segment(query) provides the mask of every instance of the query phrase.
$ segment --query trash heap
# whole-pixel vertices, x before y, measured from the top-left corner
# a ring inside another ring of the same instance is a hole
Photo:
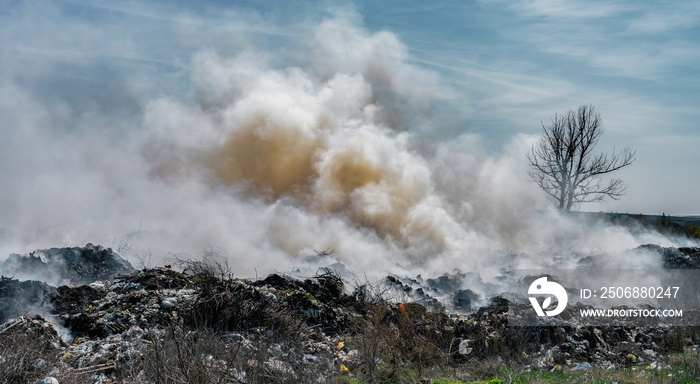
[[[240,354],[230,362],[213,353],[193,354],[197,360],[204,356],[204,363],[234,382],[245,381],[248,371],[258,371],[257,377],[284,374],[306,382],[313,373],[312,381],[323,381],[324,376],[335,371],[340,335],[350,334],[358,314],[349,308],[360,303],[344,293],[342,281],[328,271],[304,282],[274,274],[258,282],[222,279],[207,274],[187,275],[164,267],[144,270],[116,279],[111,285],[101,282],[79,287],[59,287],[53,299],[56,308],[55,314],[75,339],[64,351],[60,359],[75,368],[101,372],[105,379],[123,376],[125,372],[135,373],[133,380],[153,380],[153,375],[144,362],[157,354],[158,343],[164,348],[175,340],[193,338],[195,343],[206,337],[215,338],[222,350],[236,350]]]
[[[518,361],[527,368],[551,369],[562,367],[585,369],[595,366],[607,369],[614,369],[643,363],[659,369],[669,368],[660,362],[665,355],[691,350],[699,351],[700,327],[671,327],[658,322],[648,326],[596,326],[581,322],[570,317],[550,318],[537,326],[520,327],[508,326],[509,319],[532,317],[532,308],[528,305],[514,304],[503,298],[494,298],[491,305],[479,309],[475,315],[459,318],[457,331],[462,341],[467,340],[470,350],[469,356],[490,356],[507,358]],[[579,303],[572,303],[569,310],[576,311],[585,307]]]
[[[700,269],[700,247],[682,247],[678,248],[670,247],[662,247],[655,245],[648,244],[640,246],[641,248],[655,252],[662,255],[663,264],[665,269]]]
[[[22,281],[9,277],[2,276],[0,279],[0,323],[26,314],[30,311],[39,314],[47,314],[52,311],[51,298],[57,289],[42,282],[32,280]]]
[[[349,288],[333,270],[323,269],[307,280],[276,274],[254,281],[239,279],[198,263],[196,268],[182,267],[183,273],[167,267],[138,270],[128,274],[108,272],[85,285],[66,285],[56,288],[4,278],[0,283],[0,309],[7,320],[0,327],[0,374],[10,366],[19,342],[42,345],[39,365],[23,365],[26,374],[8,381],[20,383],[125,383],[204,382],[241,383],[278,382],[326,382],[345,377],[368,382],[413,382],[428,378],[432,368],[449,366],[458,369],[489,359],[528,369],[615,369],[642,363],[655,369],[665,369],[665,355],[698,349],[700,330],[696,327],[673,328],[657,322],[646,327],[593,326],[562,317],[534,327],[508,327],[509,316],[531,316],[531,308],[514,304],[502,297],[493,297],[487,305],[466,314],[451,314],[416,303],[389,302],[381,295],[382,289],[367,284]],[[18,297],[29,297],[47,312],[44,316],[20,317]],[[464,292],[462,299],[464,307],[473,305],[472,295]],[[66,335],[62,341],[55,329]]]
[[[0,266],[0,273],[5,276],[12,276],[20,280],[39,280],[55,286],[71,284],[75,285],[88,284],[100,280],[109,280],[121,274],[128,274],[134,272],[134,267],[110,248],[106,248],[88,243],[85,247],[55,248],[34,251],[27,255],[11,254]]]

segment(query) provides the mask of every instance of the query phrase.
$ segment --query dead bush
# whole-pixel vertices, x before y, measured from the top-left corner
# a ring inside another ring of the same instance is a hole
[[[342,279],[335,270],[328,268],[324,268],[322,273],[317,273],[315,277],[318,282],[319,286],[329,295],[331,299],[336,299],[340,297],[344,294],[344,283]]]
[[[303,351],[302,344],[294,341],[277,339],[263,336],[255,337],[255,348],[244,352],[245,358],[243,366],[247,374],[248,382],[255,383],[289,384],[304,383],[327,383],[333,374],[332,355],[320,356],[313,360],[308,360]]]
[[[363,307],[367,304],[377,305],[387,304],[386,295],[389,290],[389,288],[383,285],[376,283],[372,283],[366,280],[361,283],[359,281],[355,283],[354,292],[353,290],[352,297],[358,310],[367,309]]]
[[[371,305],[366,317],[358,323],[356,339],[361,362],[359,369],[365,379],[371,382],[412,382],[421,377],[426,369],[445,362],[446,355],[444,351],[448,349],[453,338],[451,331],[442,325],[444,319],[438,314],[427,312],[423,306],[415,303],[407,303],[396,305]]]
[[[184,259],[174,256],[169,259],[181,268],[184,274],[191,275],[204,279],[214,279],[221,282],[225,282],[233,280],[234,274],[233,269],[229,266],[228,259],[220,251],[210,248],[211,249],[205,250],[201,260],[189,259]]]
[[[331,356],[309,362],[305,357],[301,343],[289,340],[276,338],[273,334],[264,331],[258,334],[226,333],[218,333],[203,328],[191,329],[172,323],[165,329],[149,331],[151,338],[151,343],[138,365],[122,376],[127,382],[146,382],[156,384],[185,383],[191,384],[206,383],[271,383],[275,384],[310,383],[325,383],[333,367],[325,363]]]
[[[5,324],[4,328],[0,329],[0,382],[21,384],[26,383],[34,383],[48,376],[53,376],[61,382],[81,384],[91,382],[89,374],[75,371],[70,367],[60,361],[60,342],[54,329],[44,322],[40,317],[32,318],[21,318],[10,324]]]
[[[299,339],[309,329],[301,315],[295,312],[284,302],[277,301],[264,296],[259,292],[237,283],[222,283],[201,294],[200,299],[193,307],[187,317],[188,324],[194,327],[206,327],[220,331],[237,331],[260,327],[272,329],[279,336],[294,339]]]
[[[231,383],[240,382],[241,377],[236,365],[240,344],[227,343],[217,334],[202,329],[189,331],[178,325],[172,324],[160,332],[149,331],[151,343],[137,367],[132,368],[129,379],[135,382],[141,382],[145,381],[156,384],[177,383]]]

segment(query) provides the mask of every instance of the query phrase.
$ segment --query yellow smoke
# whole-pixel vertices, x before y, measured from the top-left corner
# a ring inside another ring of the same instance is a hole
[[[329,139],[335,129],[327,118],[318,118],[315,124],[308,126],[259,117],[235,128],[219,146],[209,151],[204,162],[215,183],[229,186],[243,184],[248,195],[265,198],[270,201],[287,196],[294,198],[297,203],[318,214],[342,214],[358,227],[372,229],[380,239],[399,241],[401,245],[408,246],[410,238],[425,230],[425,237],[438,252],[443,248],[443,241],[434,228],[430,231],[430,223],[423,212],[409,212],[429,194],[429,186],[425,179],[413,174],[409,163],[405,167],[393,158],[398,154],[381,151],[395,151],[407,158],[411,156],[403,149],[392,145],[394,139],[385,133],[347,140]],[[385,145],[378,148],[367,142],[374,139],[383,140]]]
[[[323,212],[344,213],[355,223],[360,226],[373,229],[380,238],[390,237],[402,240],[402,230],[409,209],[425,196],[425,188],[402,179],[401,169],[396,169],[382,162],[381,154],[373,153],[358,140],[347,145],[336,153],[328,155],[326,161],[320,164],[320,178],[316,184],[314,207]]]
[[[277,199],[286,195],[302,198],[316,174],[313,166],[316,153],[324,147],[320,132],[324,126],[323,121],[314,129],[305,129],[297,125],[281,125],[263,118],[259,118],[245,124],[234,131],[221,146],[211,151],[206,158],[205,163],[217,181],[225,185],[232,185],[246,181],[249,194]]]

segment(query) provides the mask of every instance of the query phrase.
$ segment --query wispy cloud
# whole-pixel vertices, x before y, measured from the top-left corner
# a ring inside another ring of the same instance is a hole
[[[544,17],[551,20],[587,19],[613,16],[629,8],[622,3],[617,3],[613,1],[593,1],[583,2],[572,0],[522,0],[520,1],[507,2],[513,10],[529,17]]]
[[[700,28],[700,3],[694,2],[680,2],[662,3],[657,3],[651,8],[646,8],[638,9],[638,16],[630,20],[628,24],[628,32],[631,34],[652,34],[679,31],[690,29],[696,29]]]
[[[582,63],[602,75],[626,77],[645,80],[659,79],[677,67],[697,62],[700,57],[700,41],[676,33],[700,26],[700,13],[696,4],[690,3],[659,5],[653,8],[641,3],[623,1],[617,2],[587,3],[561,0],[528,0],[511,3],[485,3],[485,7],[508,7],[519,22],[511,27],[505,26],[503,33],[513,40],[540,52],[559,55],[568,65],[578,65]]]

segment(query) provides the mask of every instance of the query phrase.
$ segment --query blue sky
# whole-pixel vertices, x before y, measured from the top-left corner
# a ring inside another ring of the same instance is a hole
[[[619,201],[585,207],[592,210],[603,210],[654,213],[697,213],[700,209],[694,192],[698,186],[700,129],[698,125],[700,94],[700,6],[697,2],[634,2],[614,1],[592,2],[556,1],[485,1],[481,2],[445,2],[428,5],[403,6],[394,4],[368,2],[358,7],[368,26],[394,31],[408,47],[415,61],[440,73],[460,94],[462,105],[467,112],[463,127],[480,133],[497,143],[516,132],[538,133],[539,121],[548,121],[554,112],[561,112],[582,104],[593,103],[604,119],[606,131],[598,147],[602,149],[630,145],[637,148],[637,163],[619,173],[629,184],[628,195]]]
[[[425,120],[405,119],[403,128],[427,143],[445,143],[465,135],[477,135],[485,152],[499,158],[519,135],[539,135],[541,121],[548,121],[555,113],[592,103],[601,114],[607,131],[599,144],[600,151],[629,145],[637,149],[637,162],[617,174],[629,184],[628,193],[622,200],[587,206],[582,209],[655,214],[699,214],[700,114],[700,4],[692,1],[657,2],[617,1],[588,2],[535,0],[523,1],[424,2],[420,1],[360,1],[340,7],[330,2],[300,1],[243,2],[99,1],[0,1],[0,83],[3,87],[0,111],[4,121],[0,129],[7,132],[35,117],[17,112],[31,104],[38,107],[54,125],[51,135],[80,131],[116,136],[143,128],[144,112],[151,100],[162,98],[181,100],[192,98],[193,57],[203,51],[215,51],[219,56],[233,58],[252,51],[271,68],[306,67],[313,64],[308,52],[322,55],[311,46],[313,30],[326,19],[341,18],[368,36],[386,32],[403,48],[401,60],[432,88]],[[21,107],[15,93],[24,95]]]

